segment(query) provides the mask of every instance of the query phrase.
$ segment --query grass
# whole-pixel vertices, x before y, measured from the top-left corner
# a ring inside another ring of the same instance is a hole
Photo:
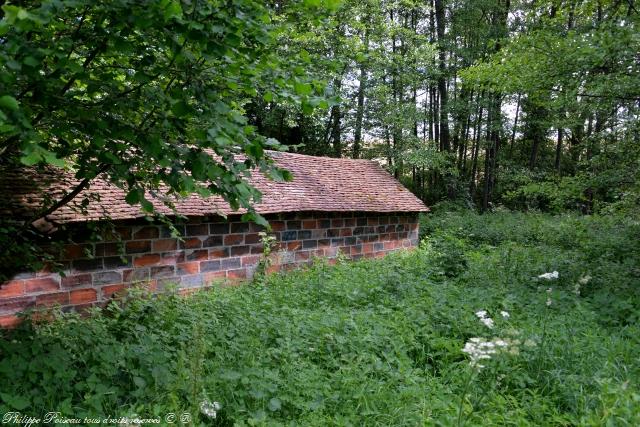
[[[114,305],[86,320],[68,314],[51,324],[19,330],[0,341],[0,414],[12,410],[35,416],[56,410],[69,417],[150,416],[189,412],[197,425],[410,425],[640,425],[640,328],[637,323],[640,310],[640,223],[632,219],[501,213],[481,216],[470,212],[442,211],[423,220],[424,241],[420,250],[373,260],[329,266],[320,262],[307,270],[269,277],[266,285],[218,289],[184,298],[168,295],[152,298],[134,294],[123,306]],[[484,369],[473,369],[462,347],[473,337],[508,340],[508,349],[484,361]],[[198,407],[205,399],[222,405],[215,419],[206,417]],[[490,330],[473,313],[485,309],[496,325]],[[539,279],[540,273],[559,271],[558,280]]]

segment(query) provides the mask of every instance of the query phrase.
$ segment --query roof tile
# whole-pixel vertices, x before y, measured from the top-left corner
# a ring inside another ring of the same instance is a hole
[[[289,182],[275,182],[254,170],[249,182],[262,192],[262,200],[254,205],[257,212],[262,214],[304,211],[326,211],[417,212],[429,210],[423,203],[375,162],[368,160],[340,159],[279,152],[268,152],[278,166],[292,172],[293,180]],[[65,191],[70,191],[78,182],[71,173],[55,169],[40,173],[33,169],[24,168],[19,170],[0,171],[0,216],[17,219],[29,217],[42,206],[45,194],[54,200],[61,198]],[[59,223],[65,223],[104,219],[131,219],[145,216],[138,206],[131,206],[125,202],[125,192],[102,178],[97,178],[71,203],[50,214],[46,219]],[[243,212],[233,211],[220,195],[203,199],[195,194],[176,201],[177,212],[186,216],[225,215]],[[81,200],[89,194],[93,196],[84,214],[79,211]],[[158,200],[152,200],[157,210],[166,214],[174,213]]]

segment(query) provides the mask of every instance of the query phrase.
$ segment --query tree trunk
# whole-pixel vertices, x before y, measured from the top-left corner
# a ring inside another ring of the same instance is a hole
[[[367,82],[367,70],[364,60],[360,66],[360,76],[357,97],[357,104],[355,128],[354,134],[353,157],[355,159],[359,158],[362,145],[362,128],[364,113],[365,93]],[[364,36],[365,52],[368,52],[369,44],[369,40],[368,29],[367,29]]]
[[[435,0],[436,29],[438,41],[438,52],[439,66],[438,89],[440,101],[440,147],[442,151],[450,151],[450,147],[448,121],[448,107],[447,103],[448,99],[446,76],[446,55],[444,43],[445,33],[445,15],[444,0]]]
[[[560,159],[562,147],[563,133],[563,129],[559,127],[557,131],[557,141],[555,155],[555,168],[557,173],[560,174]]]

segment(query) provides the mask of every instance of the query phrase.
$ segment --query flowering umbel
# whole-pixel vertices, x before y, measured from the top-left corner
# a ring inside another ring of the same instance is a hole
[[[212,402],[206,399],[200,403],[200,410],[202,414],[210,418],[215,419],[217,415],[217,410],[218,412],[221,408],[221,407],[220,403],[216,402]]]
[[[475,313],[475,314],[484,325],[490,329],[492,329],[494,325],[494,320],[489,317],[487,317],[487,311],[485,310],[481,310]]]
[[[461,351],[469,355],[471,367],[479,369],[485,367],[480,362],[484,360],[492,359],[490,357],[509,345],[506,341],[498,338],[488,341],[482,338],[476,337],[469,339]]]
[[[545,273],[538,276],[538,278],[543,279],[550,280],[554,280],[559,278],[559,274],[558,271],[554,271],[550,273]]]

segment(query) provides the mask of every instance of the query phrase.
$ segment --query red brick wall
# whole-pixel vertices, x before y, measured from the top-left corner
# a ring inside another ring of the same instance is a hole
[[[67,308],[82,309],[105,303],[116,293],[136,283],[144,283],[153,290],[162,290],[166,284],[174,284],[184,290],[206,286],[217,280],[236,280],[250,278],[263,251],[258,233],[262,229],[255,224],[240,222],[238,217],[229,219],[200,217],[192,219],[186,224],[176,226],[183,236],[182,241],[171,237],[167,227],[137,222],[123,222],[116,224],[122,242],[110,241],[67,245],[61,259],[65,269],[63,275],[46,271],[19,274],[0,288],[0,326],[13,326],[18,320],[15,313],[28,309],[36,309],[57,305]],[[353,259],[380,256],[397,249],[415,246],[418,240],[418,221],[416,215],[405,215],[365,213],[293,213],[267,216],[278,243],[273,255],[274,269],[292,267],[308,263],[315,257],[335,258],[339,252]]]

